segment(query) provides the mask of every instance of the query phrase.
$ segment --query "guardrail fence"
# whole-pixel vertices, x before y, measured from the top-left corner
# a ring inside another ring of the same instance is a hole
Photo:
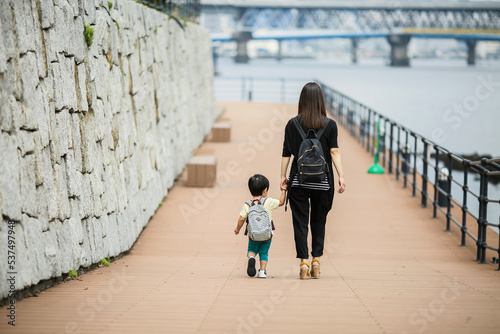
[[[324,93],[327,107],[340,124],[346,127],[372,155],[376,154],[374,149],[376,121],[380,122],[381,131],[379,157],[382,164],[398,181],[401,177],[405,188],[411,186],[413,196],[420,194],[422,207],[427,207],[429,201],[433,207],[433,217],[437,217],[438,211],[446,216],[446,231],[450,231],[452,222],[461,229],[461,246],[466,246],[467,235],[477,244],[476,262],[486,263],[486,248],[495,251],[499,255],[492,260],[497,263],[500,256],[500,234],[498,234],[499,222],[494,222],[488,219],[489,205],[496,205],[494,212],[499,212],[500,198],[488,198],[488,189],[494,186],[490,179],[500,177],[500,158],[494,159],[483,158],[479,161],[470,161],[452,152],[355,100],[320,82]],[[487,242],[488,231],[496,231],[494,247]],[[469,226],[471,221],[477,221],[477,233],[473,232],[474,227]]]

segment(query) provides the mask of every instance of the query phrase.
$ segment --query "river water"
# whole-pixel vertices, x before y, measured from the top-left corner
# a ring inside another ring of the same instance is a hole
[[[308,80],[319,80],[381,113],[450,150],[459,154],[489,154],[495,157],[500,157],[500,60],[479,60],[476,66],[470,67],[466,65],[465,59],[441,60],[435,59],[412,59],[411,67],[398,68],[386,66],[386,59],[361,59],[358,64],[352,64],[349,59],[285,59],[279,62],[274,59],[252,59],[249,64],[236,64],[230,58],[220,58],[217,63],[218,76],[215,81],[216,96],[218,100],[228,100],[227,93],[234,89],[230,99],[235,95],[237,100],[241,98],[240,87],[230,87],[232,83],[219,85],[226,77],[285,78],[287,83],[287,102],[297,102],[301,88]],[[259,87],[253,87],[253,101],[279,102],[283,101],[279,89],[260,87],[271,93],[260,100],[256,93]],[[488,222],[499,223],[500,205],[491,202],[488,206]],[[489,184],[489,198],[500,199],[500,185]],[[476,216],[478,208],[477,199],[469,195],[469,208]],[[454,185],[452,189],[453,197],[461,200],[462,193],[460,187]],[[479,186],[477,180],[470,180],[471,190],[478,194]],[[461,171],[453,174],[460,180]],[[254,85],[262,85],[256,80]]]
[[[464,59],[444,60],[413,60],[410,68],[398,68],[386,66],[384,59],[363,59],[357,64],[351,64],[348,59],[286,59],[281,62],[271,59],[252,59],[249,64],[235,64],[231,59],[221,58],[218,62],[218,70],[222,76],[240,76],[288,78],[298,78],[306,80],[321,80],[332,87],[357,100],[454,152],[462,154],[480,153],[500,157],[500,61],[479,61],[475,67],[468,67]],[[278,95],[275,102],[279,102]]]

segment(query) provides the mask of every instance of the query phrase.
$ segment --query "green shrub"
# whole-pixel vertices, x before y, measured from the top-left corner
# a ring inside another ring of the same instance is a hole
[[[104,258],[98,263],[105,266],[110,266],[110,260],[111,259],[107,258],[108,259]]]
[[[78,275],[78,274],[76,270],[70,270],[68,274],[68,276],[74,279],[77,279]]]
[[[113,6],[113,3],[110,1],[108,1],[108,6],[110,11],[111,10]]]
[[[90,49],[93,42],[94,36],[94,29],[89,25],[91,24],[84,24],[84,35],[88,48]]]

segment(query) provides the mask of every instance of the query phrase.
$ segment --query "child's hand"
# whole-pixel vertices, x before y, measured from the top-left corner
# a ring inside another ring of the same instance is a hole
[[[235,235],[238,235],[240,231],[240,229],[236,228],[234,230]]]

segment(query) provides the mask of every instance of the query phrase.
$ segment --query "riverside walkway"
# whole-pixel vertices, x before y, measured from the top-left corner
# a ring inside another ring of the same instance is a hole
[[[468,240],[470,247],[459,247],[459,231],[444,232],[444,218],[432,219],[432,209],[420,207],[417,199],[390,175],[371,175],[366,172],[373,162],[371,156],[341,127],[339,137],[347,186],[346,192],[335,197],[334,207],[328,217],[325,253],[322,259],[320,280],[299,280],[290,213],[280,208],[273,213],[276,229],[270,253],[267,279],[249,278],[246,274],[246,237],[233,233],[242,204],[249,196],[246,180],[254,173],[263,173],[271,180],[270,196],[279,197],[280,159],[284,125],[296,112],[296,105],[245,103],[225,103],[227,110],[225,116],[232,122],[232,139],[230,143],[204,143],[202,147],[216,149],[218,181],[214,188],[189,188],[185,186],[186,174],[181,176],[130,252],[107,267],[95,269],[74,280],[56,286],[17,303],[16,328],[7,325],[6,306],[1,308],[0,333],[325,333],[498,333],[500,329],[500,273],[494,270],[498,265],[475,263],[476,247]]]

